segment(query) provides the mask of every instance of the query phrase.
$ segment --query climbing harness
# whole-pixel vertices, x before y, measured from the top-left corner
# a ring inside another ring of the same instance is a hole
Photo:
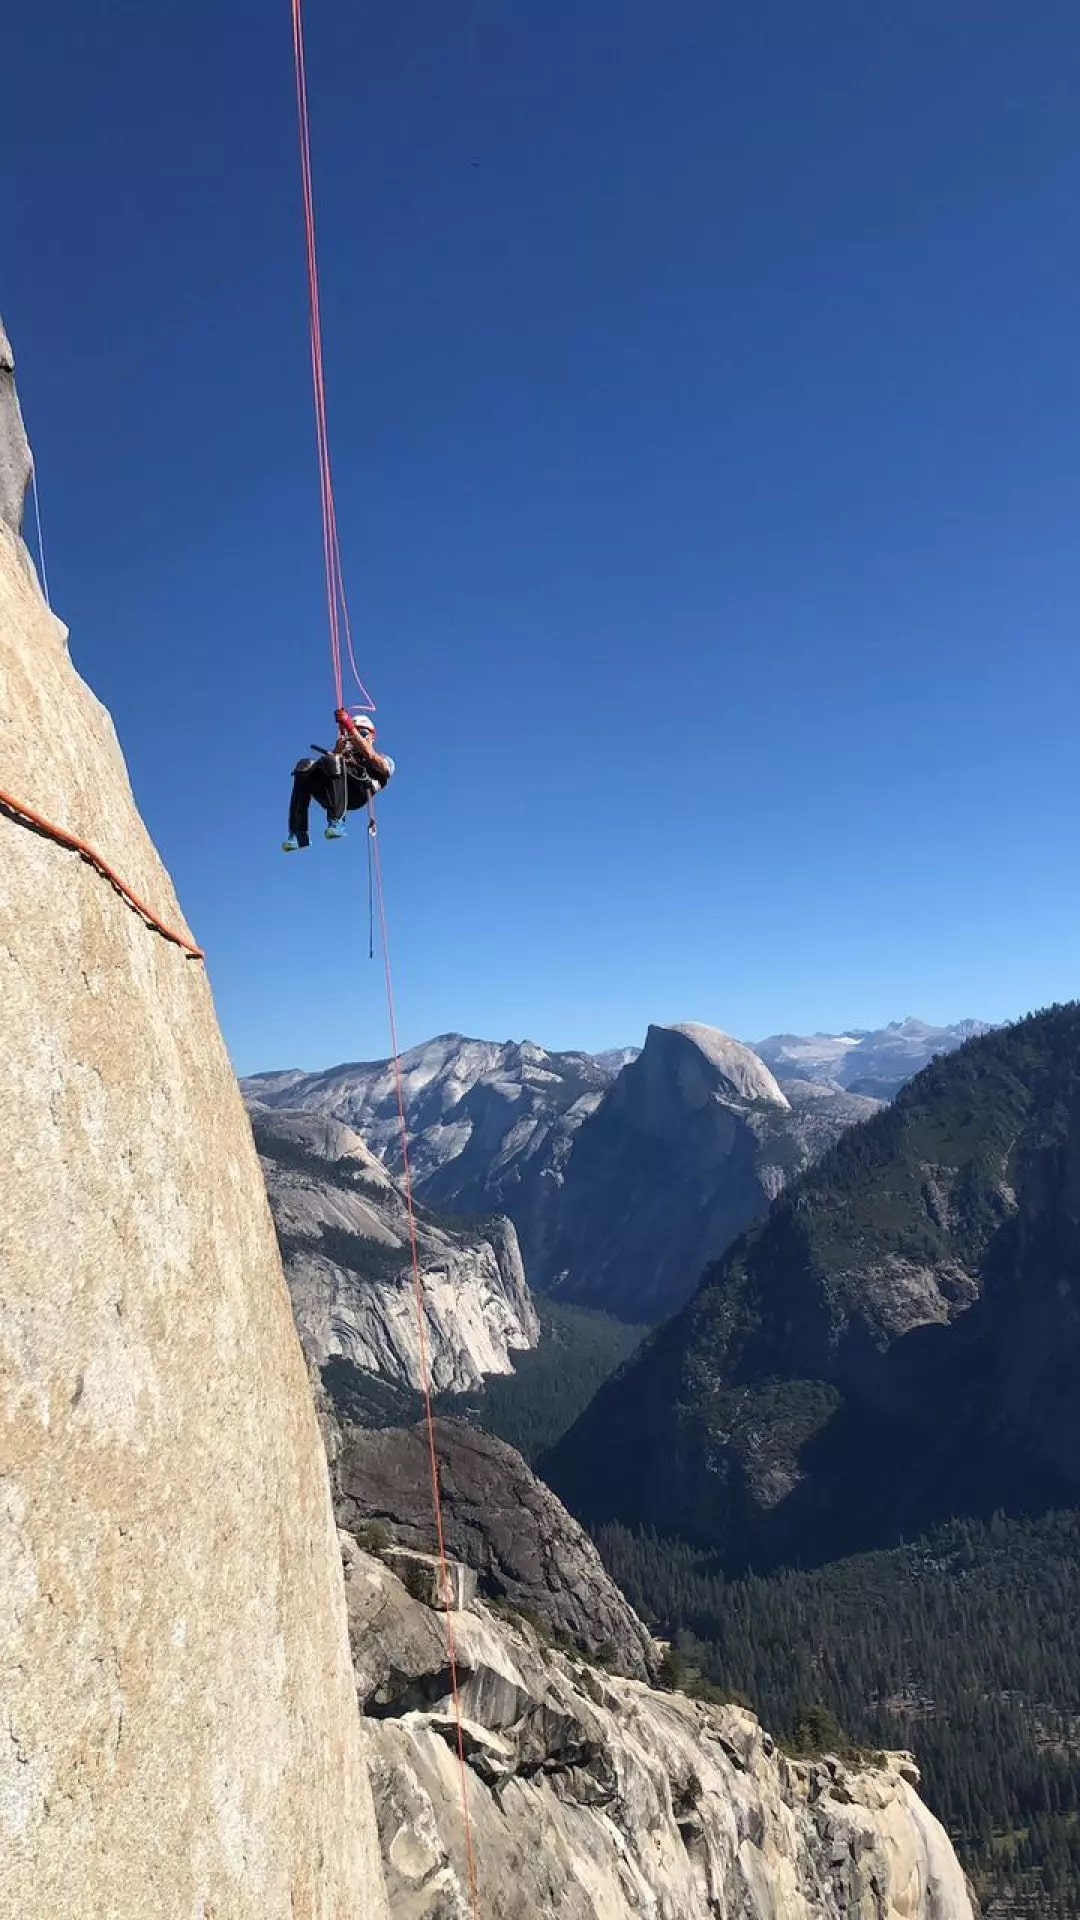
[[[401,1145],[402,1187],[406,1203],[413,1289],[417,1323],[433,1511],[441,1579],[458,1762],[470,1907],[475,1920],[480,1912],[456,1640],[452,1614],[453,1589],[446,1548],[425,1301],[410,1160],[404,1082],[400,1056],[386,903],[374,792],[369,799],[369,953],[374,958],[374,922],[377,914],[380,930]],[[310,344],[331,663],[339,722],[344,711],[342,643],[363,704],[358,712],[374,713],[374,704],[357,670],[343,574],[329,445],[313,186],[302,0],[291,0],[294,58],[307,269]]]
[[[202,950],[177,931],[162,921],[122,879],[97,851],[81,838],[50,822],[37,812],[4,791],[0,791],[0,811],[15,822],[67,849],[75,852],[109,882],[124,901],[150,928],[181,949],[191,958],[202,961],[205,957]]]

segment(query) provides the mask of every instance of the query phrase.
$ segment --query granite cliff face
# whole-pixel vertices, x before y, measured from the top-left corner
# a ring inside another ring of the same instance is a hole
[[[0,1006],[4,1059],[0,1120],[7,1156],[0,1221],[0,1911],[31,1920],[145,1920],[152,1915],[253,1920],[375,1920],[387,1910],[349,1657],[342,1580],[324,1457],[251,1134],[218,1028],[205,968],[149,928],[90,864],[3,812],[0,816]],[[0,788],[96,847],[167,924],[184,928],[176,896],[136,811],[109,716],[72,669],[64,629],[45,607],[17,531],[28,456],[0,350]]]
[[[437,1428],[446,1549],[479,1574],[485,1593],[535,1616],[551,1631],[594,1653],[604,1647],[621,1671],[644,1678],[653,1657],[649,1634],[605,1569],[590,1538],[513,1447],[458,1420],[439,1420]],[[342,1525],[352,1529],[374,1521],[385,1525],[395,1542],[410,1549],[431,1550],[434,1544],[426,1429],[422,1428],[370,1430],[347,1426],[333,1447],[337,1513]]]
[[[14,360],[10,344],[0,320],[0,522],[17,536],[21,533],[25,498],[32,471],[32,459],[23,424],[15,382]]]
[[[828,1758],[798,1764],[783,1757],[752,1715],[737,1707],[707,1705],[608,1673],[546,1645],[527,1624],[496,1615],[476,1601],[452,1614],[461,1689],[469,1803],[481,1913],[496,1920],[856,1920],[973,1920],[974,1910],[950,1842],[915,1792],[917,1774],[907,1756],[876,1756],[876,1764],[857,1769]],[[353,1653],[361,1702],[377,1720],[373,1777],[392,1914],[400,1920],[470,1920],[464,1833],[443,1619],[414,1594],[421,1583],[360,1550],[348,1533],[342,1535]]]
[[[556,1192],[551,1197],[545,1286],[550,1292],[633,1319],[660,1320],[684,1304],[705,1264],[719,1256],[749,1224],[764,1214],[773,1198],[856,1118],[875,1108],[843,1094],[815,1097],[801,1086],[788,1097],[756,1054],[717,1030],[690,1023],[649,1029],[642,1053],[624,1069],[577,1131]]]
[[[420,1389],[422,1378],[406,1198],[394,1179],[350,1127],[318,1113],[265,1107],[251,1100],[249,1110],[276,1223],[297,1323],[306,1352],[319,1366],[337,1355],[395,1385]],[[424,1289],[428,1359],[435,1390],[461,1392],[480,1385],[485,1377],[513,1372],[513,1354],[535,1346],[540,1326],[526,1282],[515,1230],[508,1220],[495,1216],[474,1227],[438,1219],[421,1206],[416,1209],[417,1239]]]

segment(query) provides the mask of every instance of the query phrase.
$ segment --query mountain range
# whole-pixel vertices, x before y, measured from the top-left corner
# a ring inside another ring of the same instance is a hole
[[[983,1035],[923,1070],[887,1108],[847,1134],[774,1203],[768,1215],[708,1270],[692,1300],[608,1383],[543,1465],[546,1476],[581,1518],[652,1526],[713,1549],[728,1570],[826,1558],[895,1541],[950,1516],[1066,1504],[1080,1495],[1080,1429],[1075,1390],[1080,1354],[1080,1007],[1071,1005]]]
[[[707,1261],[718,1256],[749,1223],[761,1216],[784,1186],[853,1123],[875,1110],[873,1102],[835,1090],[792,1083],[785,1093],[756,1054],[715,1029],[689,1023],[668,1027],[650,1026],[641,1054],[624,1068],[576,1132],[557,1181],[548,1189],[538,1284],[557,1296],[638,1321],[660,1321],[684,1303]]]
[[[602,1100],[618,1069],[615,1063],[580,1052],[552,1053],[530,1042],[488,1042],[448,1033],[407,1051],[400,1061],[410,1136],[410,1158],[416,1192],[426,1204],[468,1214],[508,1213],[517,1228],[530,1278],[542,1282],[546,1203],[550,1189],[558,1182],[576,1130]],[[396,1175],[401,1173],[401,1136],[393,1061],[354,1062],[307,1075],[296,1071],[256,1075],[243,1083],[246,1095],[270,1110],[281,1107],[328,1115],[347,1125]]]
[[[838,1036],[820,1033],[809,1036],[778,1034],[752,1044],[755,1050],[782,1082],[792,1077],[835,1085],[882,1100],[892,1099],[901,1086],[936,1055],[951,1051],[968,1040],[990,1030],[989,1024],[969,1018],[948,1026],[935,1026],[911,1017],[879,1029],[851,1029]]]
[[[463,1215],[507,1214],[517,1230],[530,1282],[542,1291],[634,1321],[663,1319],[686,1300],[703,1266],[764,1210],[781,1187],[852,1124],[875,1110],[875,1102],[819,1079],[790,1077],[783,1087],[754,1052],[715,1029],[689,1023],[649,1028],[644,1048],[604,1056],[549,1052],[529,1042],[490,1043],[447,1034],[406,1053],[402,1060],[415,1188],[425,1205]],[[245,1082],[245,1095],[264,1117],[279,1111],[323,1116],[344,1125],[395,1173],[400,1173],[400,1135],[393,1064],[350,1063],[311,1075],[292,1071],[256,1075]]]

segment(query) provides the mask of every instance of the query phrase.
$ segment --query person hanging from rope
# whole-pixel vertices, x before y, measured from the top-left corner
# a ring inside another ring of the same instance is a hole
[[[325,810],[328,818],[324,836],[331,841],[346,838],[345,813],[366,807],[374,793],[384,789],[395,771],[395,761],[375,750],[375,724],[370,714],[351,715],[344,707],[335,711],[338,733],[333,752],[316,746],[317,759],[301,759],[294,768],[287,837],[281,849],[288,853],[309,847],[309,812],[312,799]]]

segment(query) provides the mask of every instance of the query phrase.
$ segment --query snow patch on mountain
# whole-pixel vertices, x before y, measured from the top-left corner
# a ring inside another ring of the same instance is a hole
[[[990,1030],[990,1024],[969,1018],[948,1026],[936,1026],[911,1017],[874,1030],[854,1029],[838,1035],[820,1033],[811,1035],[776,1034],[753,1043],[753,1050],[767,1063],[781,1083],[790,1078],[827,1083],[888,1100],[936,1055],[954,1050],[975,1036]]]

